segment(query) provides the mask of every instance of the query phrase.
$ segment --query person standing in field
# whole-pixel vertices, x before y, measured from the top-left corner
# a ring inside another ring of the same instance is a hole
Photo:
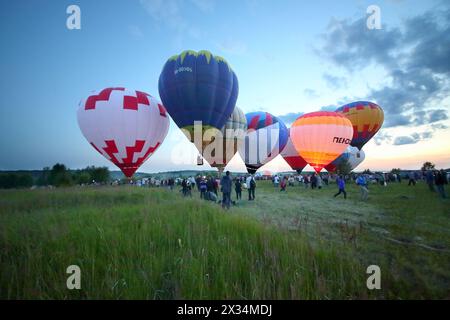
[[[195,179],[195,183],[197,187],[197,189],[200,193],[201,191],[200,184],[203,180],[201,176],[200,175],[196,175],[198,176]]]
[[[200,198],[203,199],[208,200],[206,195],[207,193],[207,184],[205,180],[206,179],[201,179],[198,183],[199,188],[200,192]]]
[[[226,175],[222,178],[220,183],[223,196],[222,201],[222,208],[230,209],[231,198],[232,182],[229,171],[226,171]]]
[[[443,199],[447,198],[446,191],[445,193],[444,185],[448,184],[446,173],[441,169],[440,171],[436,171],[435,178],[435,182],[436,188],[439,194]]]
[[[359,174],[356,180],[356,184],[360,187],[361,194],[361,198],[364,202],[365,201],[367,200],[369,191],[368,191],[366,178],[363,175]]]
[[[286,191],[286,177],[283,177],[280,184],[280,192],[285,191]]]
[[[409,175],[409,179],[408,186],[410,186],[412,184],[414,186],[416,185],[415,174],[412,170],[410,173],[409,171],[408,177]]]
[[[433,171],[431,170],[427,170],[425,175],[425,179],[430,191],[433,192],[435,191],[434,187],[434,183],[435,177],[434,179]]]
[[[255,199],[255,196],[256,182],[253,176],[254,175],[249,175],[247,178],[246,182],[248,190],[248,200],[251,201]]]
[[[346,196],[347,194],[345,190],[345,181],[342,175],[340,175],[336,180],[336,182],[338,186],[338,193],[337,193],[333,196],[336,197],[342,193],[344,194],[344,199],[346,199]]]
[[[323,181],[321,176],[319,173],[316,177],[316,181],[318,189],[321,189],[323,185]]]
[[[288,180],[288,185],[290,186],[294,186],[294,184],[295,180],[293,176],[290,176]]]
[[[278,187],[279,183],[280,180],[278,176],[276,176],[278,175],[274,176],[273,181],[275,187]]]
[[[326,186],[328,186],[329,180],[329,174],[324,174],[323,179],[322,179]]]
[[[236,178],[235,183],[236,200],[238,200],[242,199],[242,186],[240,178]]]
[[[311,189],[315,189],[317,186],[317,177],[315,172],[311,177],[310,181],[311,183]]]
[[[207,192],[215,193],[214,192],[214,182],[212,177],[208,175],[206,183],[207,185]]]
[[[220,180],[217,178],[213,178],[213,186],[214,190],[213,191],[217,197],[219,188]]]

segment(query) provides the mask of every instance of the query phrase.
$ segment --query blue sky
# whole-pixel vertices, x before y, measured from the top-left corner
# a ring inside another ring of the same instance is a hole
[[[389,124],[365,148],[366,160],[360,168],[387,169],[394,167],[414,168],[429,159],[441,166],[450,167],[449,121],[447,114],[450,110],[447,86],[450,80],[449,53],[433,43],[450,46],[448,3],[439,1],[274,1],[143,0],[139,1],[55,1],[11,1],[2,3],[0,13],[1,42],[0,61],[0,147],[5,153],[0,159],[0,169],[37,169],[61,162],[72,168],[80,168],[91,164],[113,166],[92,149],[80,132],[76,119],[78,101],[92,90],[112,86],[125,86],[158,96],[158,77],[167,58],[186,49],[206,49],[227,59],[238,76],[240,88],[237,104],[246,112],[261,110],[289,119],[294,115],[361,99],[377,101],[385,110]],[[174,148],[179,143],[188,143],[173,123],[165,143],[143,166],[140,171],[149,172],[179,169],[198,168],[195,164],[175,165],[169,161]],[[361,27],[367,18],[366,9],[373,3],[381,8],[382,30],[369,30]],[[73,3],[81,8],[81,30],[67,30],[66,25],[66,8]],[[288,169],[278,158],[266,168],[275,170]],[[435,55],[425,56],[419,50],[424,44],[435,50]],[[232,168],[243,169],[243,164],[236,158]],[[420,96],[414,86],[427,88]],[[186,152],[196,153],[194,146],[186,146]]]

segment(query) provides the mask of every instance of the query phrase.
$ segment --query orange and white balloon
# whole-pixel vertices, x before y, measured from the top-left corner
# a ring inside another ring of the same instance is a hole
[[[341,114],[334,112],[321,111],[306,114],[298,118],[292,125],[290,131],[290,136],[295,148],[301,157],[313,167],[316,172],[320,172],[323,168],[342,154],[351,142],[353,134],[353,129],[351,121]]]
[[[169,126],[169,118],[165,108],[157,99],[144,92],[115,87],[117,88],[108,88],[91,93],[87,98],[81,101],[77,113],[79,127],[87,140],[97,151],[120,168],[126,177],[131,177],[134,173],[155,151],[161,145],[167,134]]]

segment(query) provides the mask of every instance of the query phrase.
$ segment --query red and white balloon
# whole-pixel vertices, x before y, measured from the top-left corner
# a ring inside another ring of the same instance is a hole
[[[132,90],[120,87],[114,87],[94,92],[80,103],[77,114],[79,127],[87,140],[97,151],[120,168],[126,177],[131,177],[135,172],[156,150],[162,143],[166,136],[169,128],[169,118],[165,108],[157,99],[144,92]]]

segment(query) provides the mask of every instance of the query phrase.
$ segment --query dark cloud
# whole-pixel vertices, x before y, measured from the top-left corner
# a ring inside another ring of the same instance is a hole
[[[277,116],[280,119],[288,126],[293,123],[296,119],[304,114],[303,112],[298,112],[300,113],[288,113],[283,115]]]
[[[369,30],[366,25],[366,17],[350,23],[346,20],[332,20],[328,27],[327,33],[322,35],[325,44],[322,49],[316,51],[320,55],[329,58],[336,64],[345,67],[351,71],[366,67],[369,63],[376,63],[389,66],[391,68],[397,67],[397,61],[392,53],[398,46],[402,35],[399,29],[386,30],[383,25],[383,30]]]
[[[399,136],[394,139],[393,144],[395,145],[399,145],[414,144],[422,140],[424,140],[432,138],[433,134],[433,132],[429,131],[424,131],[426,132],[418,133],[414,133],[409,136]]]
[[[430,111],[429,116],[429,123],[432,123],[437,122],[443,120],[447,120],[448,118],[448,116],[446,110],[440,109],[438,110],[434,110]]]
[[[387,72],[391,85],[371,90],[367,96],[361,98],[375,101],[382,106],[385,112],[385,122],[384,127],[428,125],[439,121],[448,119],[448,110],[432,108],[441,103],[443,99],[450,94],[450,10],[436,10],[405,20],[402,26],[398,28],[392,28],[385,24],[381,30],[369,30],[366,26],[365,17],[354,22],[334,20],[329,25],[327,33],[323,35],[324,45],[317,53],[352,73],[371,64],[382,66]],[[414,137],[398,137],[393,140],[395,144],[403,144],[408,141],[414,141]]]

